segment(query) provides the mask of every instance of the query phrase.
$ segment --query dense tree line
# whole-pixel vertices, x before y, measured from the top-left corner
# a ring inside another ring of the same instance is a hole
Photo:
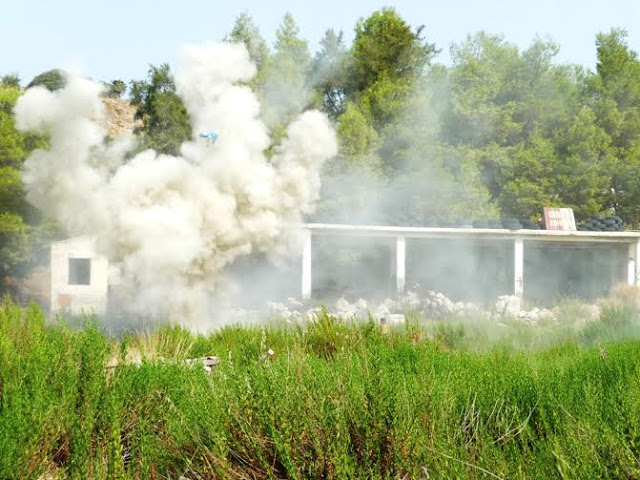
[[[0,291],[4,289],[8,276],[20,276],[31,263],[37,255],[39,246],[60,233],[56,224],[42,217],[38,211],[28,203],[21,175],[22,164],[29,152],[37,148],[46,148],[47,139],[34,135],[21,133],[16,130],[13,108],[21,93],[19,78],[14,75],[5,75],[0,81]]]
[[[632,227],[640,226],[640,59],[627,43],[625,31],[617,29],[596,35],[597,64],[595,71],[555,61],[560,47],[549,40],[535,39],[525,51],[497,35],[480,32],[451,47],[451,65],[438,64],[439,47],[429,42],[423,27],[412,27],[391,8],[384,8],[357,22],[352,45],[346,45],[342,32],[327,30],[314,56],[291,15],[287,14],[277,30],[275,43],[271,49],[249,14],[240,14],[224,41],[245,44],[259,71],[251,84],[263,103],[262,117],[271,131],[275,148],[293,116],[307,108],[320,108],[334,120],[339,139],[340,153],[326,168],[318,217],[342,221],[400,221],[408,215],[423,220],[443,218],[539,217],[544,206],[572,206],[579,220],[597,213],[617,213]],[[5,75],[0,83],[0,277],[27,263],[35,238],[43,238],[44,221],[26,202],[20,175],[21,163],[32,149],[46,144],[46,139],[20,134],[15,130],[12,108],[22,91],[16,75]],[[169,65],[150,66],[148,78],[125,83],[119,79],[105,85],[105,95],[116,97],[128,92],[142,125],[138,129],[141,149],[150,148],[169,154],[178,154],[181,142],[192,136],[189,116],[178,94]],[[64,85],[64,75],[54,70],[41,74],[28,84],[55,89]]]
[[[640,224],[640,175],[639,152],[640,60],[627,43],[625,31],[617,29],[596,35],[597,65],[594,73],[576,65],[561,64],[555,60],[560,47],[549,40],[537,39],[523,52],[500,36],[480,32],[451,47],[452,65],[437,64],[438,48],[426,40],[423,27],[412,28],[392,9],[384,8],[357,23],[353,44],[346,46],[341,32],[328,29],[313,59],[290,15],[279,28],[274,52],[270,50],[249,15],[241,15],[226,40],[244,43],[260,68],[254,86],[265,101],[265,115],[276,132],[301,108],[320,107],[335,120],[340,142],[340,154],[327,169],[321,213],[347,220],[360,220],[364,212],[382,212],[390,222],[408,214],[423,220],[427,218],[513,216],[532,219],[541,215],[544,206],[572,206],[579,220],[597,213],[616,213],[634,228]]]

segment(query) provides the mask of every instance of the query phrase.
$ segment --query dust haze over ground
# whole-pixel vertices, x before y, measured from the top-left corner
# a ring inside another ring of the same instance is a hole
[[[105,146],[104,133],[98,123],[103,114],[99,85],[78,75],[70,75],[66,87],[54,93],[40,87],[29,89],[20,99],[15,109],[18,128],[48,134],[51,148],[34,152],[25,162],[24,178],[30,203],[57,219],[71,235],[97,235],[100,249],[111,261],[122,262],[122,284],[130,294],[129,303],[137,312],[167,317],[171,320],[198,329],[210,328],[214,300],[225,284],[221,272],[238,258],[256,253],[277,259],[299,250],[295,227],[303,214],[311,212],[319,194],[321,166],[337,152],[336,137],[327,117],[318,111],[305,111],[290,123],[285,137],[270,160],[263,154],[270,145],[269,132],[260,119],[260,104],[246,83],[257,73],[244,46],[224,44],[185,47],[175,80],[193,121],[194,140],[184,143],[179,157],[160,155],[148,149],[125,162],[125,155],[133,146],[130,140],[120,139]],[[198,137],[199,132],[216,131],[220,138],[214,143]]]

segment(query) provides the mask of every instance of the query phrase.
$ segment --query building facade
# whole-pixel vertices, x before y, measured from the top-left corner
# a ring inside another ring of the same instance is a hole
[[[102,314],[106,312],[108,296],[108,275],[109,263],[106,258],[97,254],[96,241],[95,237],[87,237],[83,236],[56,242],[51,245],[51,289],[50,304],[51,312],[55,313],[63,311],[75,314],[88,313]]]

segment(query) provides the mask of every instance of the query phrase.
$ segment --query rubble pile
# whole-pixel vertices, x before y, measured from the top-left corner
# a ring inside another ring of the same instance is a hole
[[[525,322],[534,324],[540,321],[545,320],[554,320],[557,316],[557,309],[548,309],[544,308],[540,309],[534,308],[530,310],[522,310],[515,316]]]
[[[452,315],[466,316],[483,314],[483,310],[476,304],[468,302],[453,302],[442,293],[441,292],[429,291],[421,306],[420,312],[430,316],[437,317]]]
[[[387,298],[378,303],[368,303],[362,297],[352,302],[343,297],[337,300],[335,304],[325,306],[327,313],[341,319],[366,319],[371,316],[377,320],[385,319],[389,324],[400,324],[405,322],[405,313],[410,312],[436,320],[454,317],[482,317],[499,321],[506,318],[518,319],[527,324],[535,324],[541,321],[554,321],[558,315],[558,309],[536,308],[524,309],[520,297],[509,295],[499,296],[492,308],[468,302],[454,302],[441,292],[432,291],[422,292],[410,290],[395,299]],[[290,297],[286,302],[267,302],[267,308],[269,316],[281,318],[291,322],[313,321],[323,309],[308,301],[303,301]],[[593,305],[587,314],[591,318],[597,318],[598,314],[597,307]]]

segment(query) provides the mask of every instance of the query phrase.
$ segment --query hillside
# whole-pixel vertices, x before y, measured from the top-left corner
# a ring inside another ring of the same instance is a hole
[[[138,122],[133,119],[136,111],[135,107],[131,105],[130,101],[120,98],[110,98],[104,97],[102,100],[105,106],[106,112],[105,124],[103,124],[108,134],[113,137],[126,133],[133,133],[134,128]]]

